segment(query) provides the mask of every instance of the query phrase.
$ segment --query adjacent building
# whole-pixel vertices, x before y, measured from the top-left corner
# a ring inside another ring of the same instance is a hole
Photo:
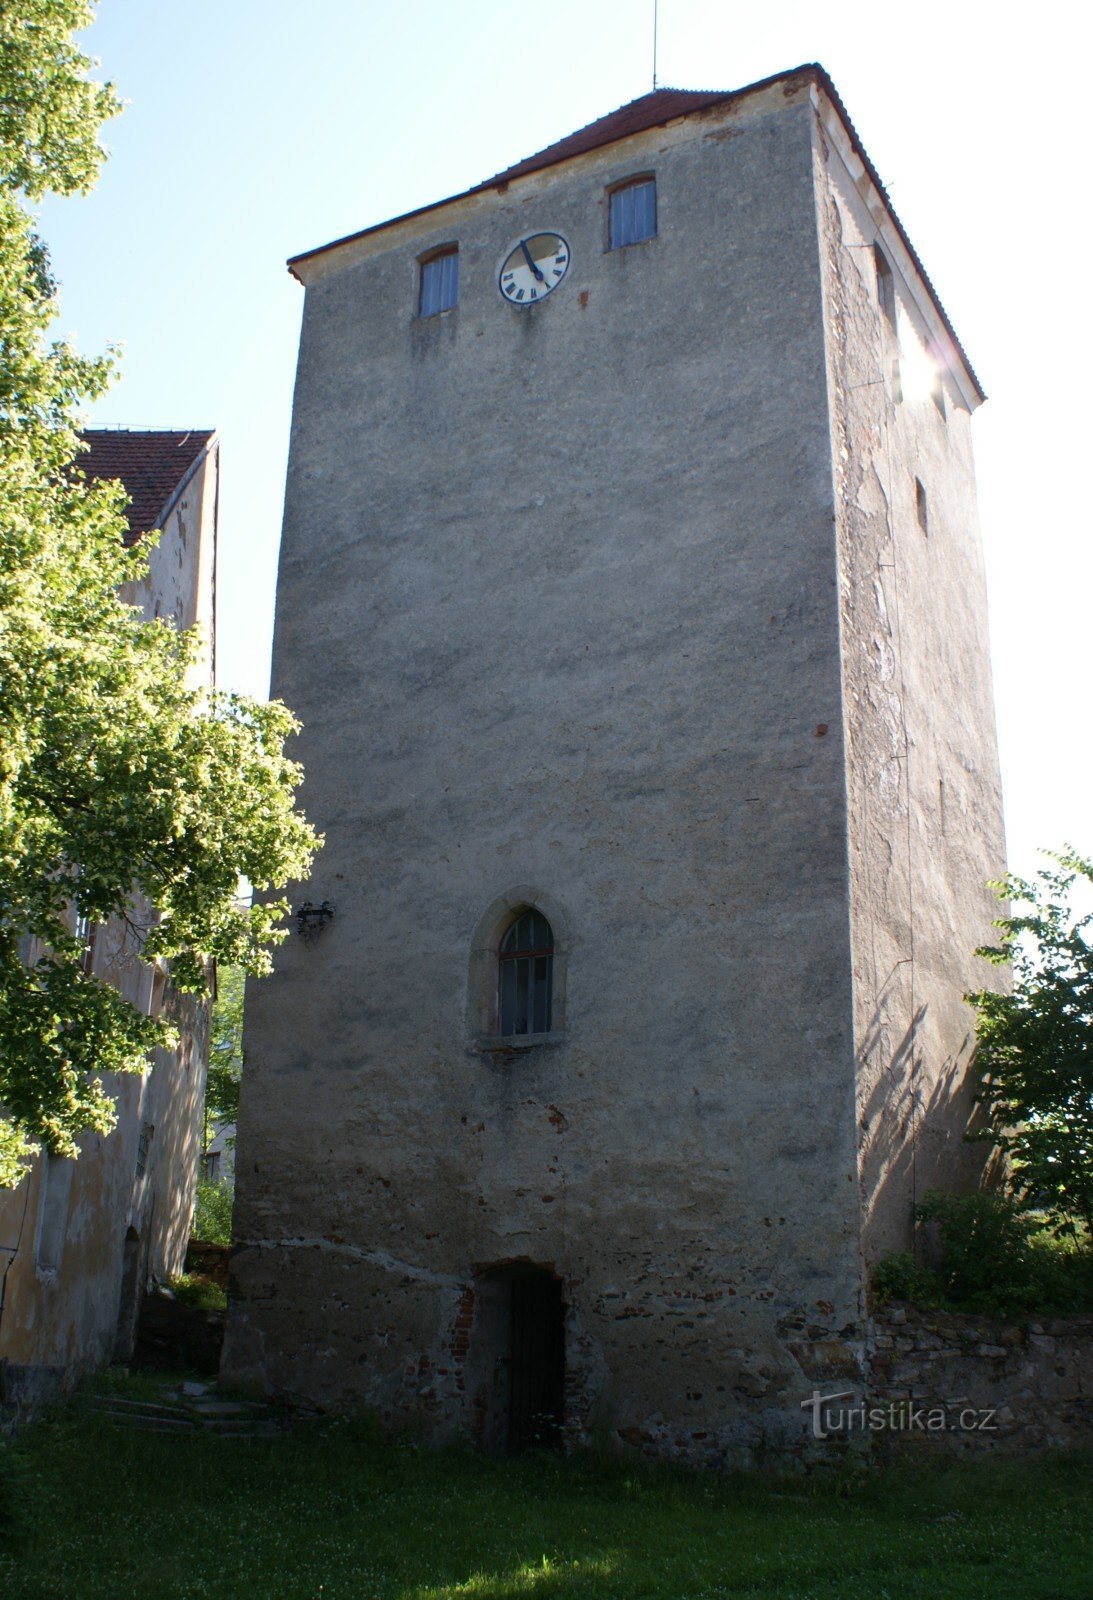
[[[309,814],[327,837],[300,926],[248,1003],[226,1371],[234,1380],[501,1448],[596,1437],[702,1463],[803,1442],[814,1383],[859,1388],[869,1266],[886,1250],[910,1246],[913,1202],[931,1187],[974,1184],[968,991],[991,979],[972,952],[988,937],[1004,850],[970,426],[983,390],[827,74],[810,65],[729,94],[657,90],[459,195],[293,259],[305,293],[277,604],[273,688],[301,716]]]
[[[78,1161],[43,1154],[16,1190],[0,1192],[0,1399],[31,1403],[69,1385],[80,1372],[132,1354],[141,1299],[152,1277],[163,1280],[181,1270],[189,1231],[200,1152],[209,1022],[207,1002],[175,991],[164,964],[145,965],[128,929],[114,921],[85,929],[88,970],[108,980],[145,1013],[169,1015],[180,1033],[177,1050],[157,1050],[153,1070],[140,1075],[116,1075],[111,1086],[117,1102],[117,1123],[110,1135],[85,1134]],[[152,616],[170,616],[179,627],[199,626],[207,645],[194,670],[196,681],[214,681],[216,527],[219,447],[213,431],[91,430],[84,435],[88,450],[79,463],[90,477],[121,480],[130,496],[128,523],[132,542],[154,527],[163,530],[144,579],[127,586],[125,598]]]

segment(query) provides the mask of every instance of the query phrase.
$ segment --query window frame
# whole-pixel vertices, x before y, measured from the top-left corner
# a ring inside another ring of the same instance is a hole
[[[417,258],[418,273],[417,290],[417,317],[422,320],[430,320],[458,307],[460,294],[459,242],[451,242],[431,249]],[[447,261],[455,261],[453,297],[432,309],[426,310],[426,290],[430,267],[439,267],[440,275],[437,299],[442,299],[444,287],[444,269],[442,264]]]
[[[467,1031],[472,1049],[504,1059],[526,1049],[557,1047],[565,1043],[567,967],[570,938],[566,912],[554,897],[533,884],[517,884],[491,901],[478,920],[472,938],[468,976]],[[548,1033],[500,1034],[499,954],[502,940],[522,913],[535,910],[546,920],[553,934],[550,1022]]]
[[[609,187],[606,192],[608,200],[606,222],[607,231],[606,248],[607,253],[630,248],[635,245],[646,243],[659,237],[659,211],[656,174],[651,171],[630,175]],[[652,189],[652,231],[639,237],[615,241],[615,199],[628,192],[646,187]]]

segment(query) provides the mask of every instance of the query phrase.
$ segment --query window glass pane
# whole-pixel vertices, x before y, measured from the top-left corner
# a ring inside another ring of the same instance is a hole
[[[499,1032],[503,1035],[510,1035],[515,1032],[516,1000],[516,974],[517,962],[501,962],[499,1001]]]
[[[516,997],[514,1034],[523,1034],[529,1032],[528,1007],[528,980],[530,963],[524,959],[514,963],[516,971]]]
[[[532,1032],[545,1032],[549,1030],[550,1022],[550,977],[551,961],[550,957],[542,956],[533,959],[534,971],[532,1018]]]
[[[421,263],[420,313],[422,317],[431,316],[458,304],[458,251],[451,251]]]
[[[537,949],[547,949],[552,947],[553,941],[550,925],[542,915],[534,911],[527,911],[520,916],[508,931],[502,944],[502,954],[508,955],[519,951]]]
[[[549,922],[540,912],[528,909],[517,918],[507,931],[499,952],[498,1027],[502,1036],[546,1032],[550,1030],[553,955],[553,935]]]

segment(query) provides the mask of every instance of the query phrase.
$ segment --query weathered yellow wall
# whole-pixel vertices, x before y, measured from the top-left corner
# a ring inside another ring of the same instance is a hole
[[[75,1163],[42,1156],[15,1191],[0,1191],[0,1346],[4,1393],[8,1398],[34,1400],[70,1383],[80,1372],[109,1361],[115,1352],[123,1291],[134,1303],[152,1275],[161,1280],[182,1270],[198,1167],[208,1039],[208,1005],[174,991],[166,974],[141,963],[131,933],[114,920],[96,931],[93,968],[143,1011],[167,1014],[179,1029],[179,1048],[157,1052],[154,1068],[138,1076],[116,1075],[106,1081],[117,1104],[117,1124],[109,1136],[87,1135]],[[194,678],[211,682],[217,449],[215,443],[168,515],[146,579],[127,587],[126,598],[152,616],[172,616],[180,626],[200,625],[207,641]],[[137,1176],[138,1146],[143,1128],[152,1128],[143,1175]]]

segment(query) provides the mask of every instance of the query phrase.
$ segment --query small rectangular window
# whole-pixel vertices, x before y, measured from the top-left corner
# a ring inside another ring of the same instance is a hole
[[[459,297],[459,254],[456,246],[433,255],[421,262],[419,313],[421,317],[429,317],[457,306]]]
[[[884,253],[878,245],[874,245],[874,258],[876,275],[878,303],[890,327],[895,331],[896,325],[896,302],[894,278],[891,268]]]
[[[612,191],[610,199],[609,249],[615,249],[630,245],[656,236],[656,187],[654,178],[645,178],[627,184]]]
[[[927,493],[923,484],[916,476],[915,481],[916,505],[916,512],[919,525],[924,534],[928,534],[928,504]]]

